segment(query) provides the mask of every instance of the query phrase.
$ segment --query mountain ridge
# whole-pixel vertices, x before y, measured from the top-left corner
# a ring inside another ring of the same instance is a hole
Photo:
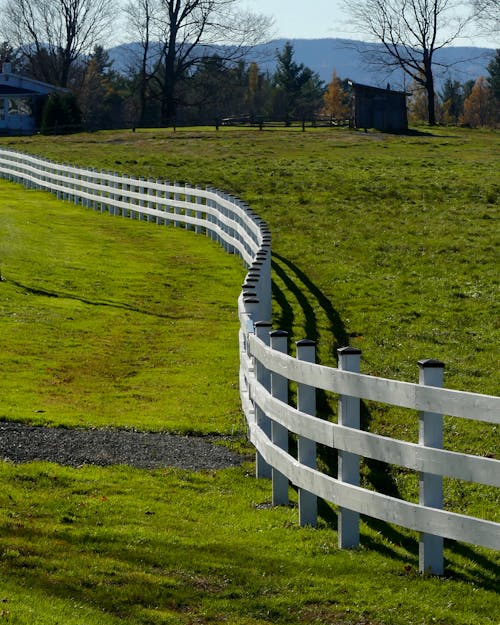
[[[410,79],[401,69],[390,73],[380,68],[376,69],[367,62],[366,58],[371,49],[380,50],[383,44],[338,38],[307,39],[281,38],[253,47],[245,57],[248,62],[254,61],[258,63],[261,71],[273,73],[276,63],[276,52],[282,50],[287,41],[293,45],[295,61],[303,64],[316,72],[325,83],[330,82],[334,69],[340,79],[349,79],[355,82],[385,87],[389,81],[393,89],[408,89]],[[435,52],[435,79],[439,90],[447,78],[464,83],[470,80],[475,80],[482,75],[487,75],[487,66],[495,54],[495,49],[470,46],[450,46]],[[122,44],[108,49],[114,68],[120,72],[126,72],[133,64],[134,55],[139,48],[139,43]],[[210,47],[210,54],[217,53],[218,49],[223,51],[223,46]]]

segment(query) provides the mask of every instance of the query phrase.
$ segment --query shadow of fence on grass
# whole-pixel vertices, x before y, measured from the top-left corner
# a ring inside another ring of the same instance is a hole
[[[330,357],[336,358],[336,349],[349,345],[349,335],[340,315],[324,292],[293,262],[277,253],[273,253],[272,267],[275,278],[272,285],[275,306],[274,315],[274,326],[287,331],[293,336],[297,316],[304,318],[303,325],[304,335],[296,338],[307,338],[316,342],[320,340],[329,342]],[[364,480],[379,492],[397,498],[401,497],[398,486],[388,464],[364,458]],[[338,472],[338,455],[337,450],[318,444],[318,460],[329,475],[336,477]],[[318,389],[316,397],[317,401],[317,416],[326,419],[335,419],[335,409],[328,400],[327,393]],[[337,523],[336,515],[328,502],[321,502],[319,512],[323,519],[332,529],[336,529]],[[369,430],[372,417],[369,407],[362,400],[361,405],[361,420],[363,429]],[[418,547],[412,539],[401,534],[396,538],[399,544],[404,543],[405,548],[412,553],[418,552]],[[318,316],[316,311],[325,316],[327,321],[326,331],[321,337],[318,325]],[[278,283],[278,281],[292,294],[298,305],[297,315],[291,303],[290,299]],[[386,524],[387,538],[395,531]],[[375,531],[381,531],[380,523]],[[388,549],[386,544],[382,550]],[[376,541],[373,546],[376,550]]]

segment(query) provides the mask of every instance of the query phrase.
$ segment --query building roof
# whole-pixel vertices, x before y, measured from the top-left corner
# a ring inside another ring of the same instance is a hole
[[[391,89],[388,83],[387,88],[377,87],[354,82],[355,81],[349,81],[349,84],[357,90],[359,91],[363,91],[374,95],[379,94],[391,94],[396,95],[403,96],[410,95],[403,91],[395,90]]]
[[[27,77],[19,74],[15,74],[10,71],[10,64],[4,64],[0,76],[0,96],[22,96],[45,95],[56,91],[65,92],[68,90]]]

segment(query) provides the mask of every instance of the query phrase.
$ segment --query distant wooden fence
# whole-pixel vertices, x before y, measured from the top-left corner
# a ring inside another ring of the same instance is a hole
[[[219,242],[228,253],[237,253],[249,268],[238,301],[240,324],[240,396],[251,439],[256,448],[256,477],[272,477],[272,496],[274,505],[287,504],[289,482],[299,488],[299,524],[316,526],[318,496],[339,506],[338,534],[340,547],[356,547],[359,542],[359,514],[365,515],[420,532],[420,571],[443,574],[443,539],[447,538],[500,550],[500,523],[443,510],[443,476],[500,488],[500,460],[443,450],[443,415],[500,424],[500,397],[443,389],[443,364],[433,360],[421,361],[419,385],[360,374],[360,350],[348,347],[338,350],[339,366],[335,368],[315,364],[315,344],[309,340],[298,341],[295,358],[287,354],[287,333],[271,328],[271,237],[267,225],[242,202],[215,189],[202,189],[159,181],[136,179],[107,172],[78,168],[7,150],[0,150],[0,176],[29,187],[51,191],[60,198],[120,217],[150,221],[157,224],[192,229]],[[394,405],[418,411],[419,443],[414,444],[360,430],[360,399]],[[359,487],[359,467],[361,457],[396,465],[419,472],[419,503],[408,502]],[[338,424],[315,417],[317,388],[339,394]],[[317,469],[317,443],[338,450],[338,474],[335,478]],[[297,408],[288,404],[289,382],[297,383]],[[293,457],[288,448],[290,432],[297,436],[297,455]]]

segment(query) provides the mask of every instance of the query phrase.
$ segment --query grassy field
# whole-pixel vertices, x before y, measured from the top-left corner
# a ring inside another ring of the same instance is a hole
[[[233,347],[239,326],[234,308],[244,274],[244,265],[222,253],[219,247],[205,238],[171,228],[170,232],[142,223],[120,220],[62,203],[49,194],[24,190],[16,185],[0,182],[2,205],[0,212],[2,277],[0,307],[0,334],[2,338],[2,393],[0,417],[33,423],[80,427],[116,426],[149,430],[226,434],[242,430],[238,399],[238,354]]]
[[[418,358],[434,357],[444,360],[446,386],[498,395],[499,134],[442,128],[401,137],[330,130],[166,130],[0,140],[0,145],[70,162],[135,175],[213,185],[244,198],[269,223],[273,237],[274,325],[289,330],[292,342],[306,336],[317,340],[321,363],[335,364],[335,348],[349,343],[363,349],[362,372],[416,381]],[[335,511],[323,504],[318,531],[296,528],[296,507],[270,509],[269,483],[251,480],[252,466],[211,474],[125,469],[68,469],[38,463],[18,468],[4,462],[1,469],[0,623],[222,623],[260,625],[265,623],[406,624],[497,624],[500,602],[495,585],[499,576],[498,553],[449,543],[446,580],[418,577],[418,547],[413,534],[364,519],[361,549],[352,553],[336,550]],[[205,239],[186,232],[99,215],[1,182],[0,227],[2,380],[0,384],[0,418],[65,426],[115,426],[183,432],[241,434],[243,426],[238,408],[236,299],[244,272],[242,265]],[[499,520],[499,493],[449,480],[445,484],[446,508]],[[498,429],[446,419],[446,447],[498,457]],[[374,431],[416,441],[416,415],[366,404],[364,410],[365,426]],[[363,466],[363,484],[414,500],[418,482],[413,474],[368,463]],[[335,397],[320,397],[322,410],[335,416]]]
[[[419,577],[414,543],[406,533],[363,522],[363,547],[354,551],[338,551],[332,513],[323,515],[318,529],[298,528],[296,506],[271,508],[268,481],[255,481],[250,467],[211,473],[192,473],[175,470],[141,471],[123,467],[68,469],[40,463],[16,467],[4,462],[2,469],[0,499],[0,623],[23,625],[139,625],[222,625],[312,624],[319,625],[497,625],[500,602],[495,585],[498,573],[492,556],[462,545],[446,551],[448,573],[445,579]]]

